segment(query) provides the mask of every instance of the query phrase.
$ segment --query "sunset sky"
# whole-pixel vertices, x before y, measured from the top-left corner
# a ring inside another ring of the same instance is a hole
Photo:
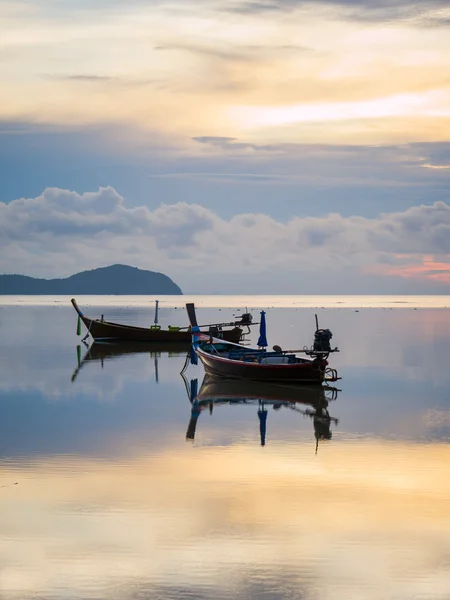
[[[157,0],[152,2],[108,0],[0,0],[0,272],[62,278],[81,270],[121,263],[166,273],[187,293],[266,293],[269,276],[273,293],[450,293],[450,6],[447,0],[339,0],[305,2],[300,0]]]

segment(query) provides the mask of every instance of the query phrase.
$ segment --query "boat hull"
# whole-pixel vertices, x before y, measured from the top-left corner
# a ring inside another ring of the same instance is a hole
[[[112,341],[170,343],[179,344],[183,343],[187,349],[190,346],[192,337],[190,331],[173,331],[161,329],[154,329],[123,325],[104,321],[89,319],[83,315],[81,318],[85,326],[94,340],[99,341],[104,341],[108,340]],[[241,328],[235,327],[235,328],[221,332],[222,339],[232,342],[238,343],[241,338],[242,332]]]
[[[256,381],[281,382],[290,382],[316,384],[322,384],[325,379],[325,375],[326,361],[321,360],[302,363],[286,364],[279,365],[254,363],[228,359],[220,356],[214,356],[199,349],[196,351],[207,373],[217,376]]]

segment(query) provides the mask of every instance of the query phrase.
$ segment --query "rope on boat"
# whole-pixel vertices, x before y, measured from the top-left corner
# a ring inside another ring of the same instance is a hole
[[[89,337],[90,333],[90,329],[93,321],[91,319],[90,323],[87,333],[82,339],[81,341],[83,342]]]
[[[188,366],[190,359],[190,349],[187,353],[185,362],[183,367],[180,373],[180,375],[182,375],[183,376]]]
[[[189,363],[195,365],[199,364],[198,363],[198,358],[193,345],[191,343],[191,345],[187,353],[185,363],[182,370],[180,373],[182,376],[183,374],[187,368]]]

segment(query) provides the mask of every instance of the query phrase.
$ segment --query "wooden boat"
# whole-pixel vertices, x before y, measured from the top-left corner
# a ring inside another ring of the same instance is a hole
[[[336,381],[340,379],[334,369],[328,368],[327,358],[329,353],[338,350],[320,351],[312,349],[308,350],[284,351],[280,348],[273,351],[269,351],[259,348],[252,348],[218,339],[198,332],[193,332],[193,347],[196,354],[201,361],[207,373],[218,376],[258,381],[279,382],[292,382],[314,384]],[[300,357],[296,353],[302,353],[310,356]]]
[[[196,430],[198,419],[202,412],[207,410],[211,415],[215,407],[222,406],[240,406],[257,405],[260,424],[261,445],[265,445],[267,412],[266,407],[270,406],[275,410],[285,408],[310,417],[313,421],[317,449],[319,440],[332,439],[331,424],[338,424],[338,419],[330,416],[328,410],[329,402],[336,400],[339,391],[336,387],[309,385],[281,384],[244,380],[220,378],[206,374],[200,388],[197,393],[197,380],[191,380],[190,390],[186,380],[186,386],[192,406],[191,415],[186,434],[186,439],[191,440],[195,439]]]
[[[340,379],[335,369],[329,368],[327,359],[330,353],[337,352],[338,348],[332,349],[330,345],[331,331],[327,329],[319,329],[317,316],[313,347],[296,350],[283,351],[279,346],[274,346],[272,351],[267,351],[266,327],[265,312],[261,310],[260,334],[258,342],[258,348],[252,348],[201,333],[194,314],[186,304],[188,315],[192,330],[192,348],[195,354],[201,361],[207,373],[222,377],[262,381],[308,383],[313,384],[336,381]],[[299,357],[299,352],[305,356]]]
[[[171,327],[163,330],[157,323],[157,307],[155,317],[155,323],[147,328],[109,322],[102,319],[92,319],[84,315],[74,298],[71,302],[80,319],[85,326],[89,335],[96,341],[111,341],[132,342],[185,344],[185,350],[189,349],[192,337],[190,327]],[[229,323],[217,324],[203,326],[205,333],[213,333],[215,337],[236,343],[240,341],[244,331],[241,326],[249,327],[252,323],[251,314],[242,315],[241,320]],[[192,303],[191,312],[195,312],[195,308]]]

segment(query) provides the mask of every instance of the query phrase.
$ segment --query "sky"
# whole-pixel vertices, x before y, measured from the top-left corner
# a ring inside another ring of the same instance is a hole
[[[79,271],[119,263],[167,273],[186,293],[450,293],[450,7],[447,0],[337,0],[307,2],[300,0],[131,0],[125,3],[114,0],[0,0],[0,273],[17,273],[39,277],[65,277]]]

